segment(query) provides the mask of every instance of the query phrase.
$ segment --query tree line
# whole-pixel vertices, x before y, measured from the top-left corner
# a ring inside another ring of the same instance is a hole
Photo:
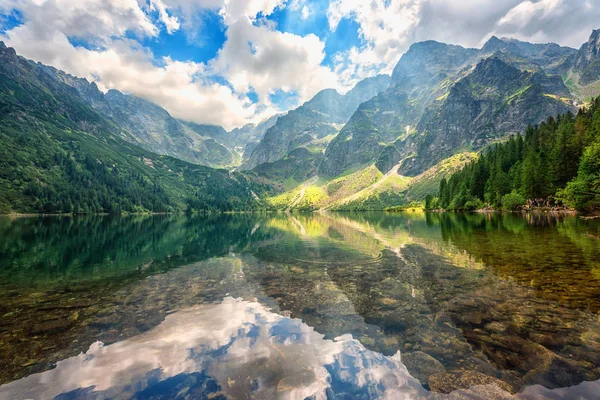
[[[511,136],[508,141],[490,146],[477,160],[471,162],[460,171],[441,180],[437,197],[433,195],[426,196],[426,209],[469,210],[479,209],[487,206],[499,209],[514,210],[528,203],[560,206],[564,205],[583,210],[591,211],[600,208],[600,97],[592,100],[588,107],[579,109],[576,116],[570,112],[554,118],[550,117],[539,125],[528,127],[523,135]]]

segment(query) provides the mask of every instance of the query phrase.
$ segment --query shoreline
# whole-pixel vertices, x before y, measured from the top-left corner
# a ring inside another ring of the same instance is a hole
[[[505,213],[520,214],[524,215],[529,214],[545,214],[547,213],[559,215],[578,216],[582,219],[589,220],[600,219],[600,212],[596,212],[588,214],[575,210],[553,210],[546,208],[537,208],[526,210],[511,211],[490,209],[464,210],[447,210],[443,209],[427,210],[415,207],[379,210],[327,210],[327,212],[341,213],[354,212],[370,212],[403,213],[426,212],[435,213],[477,213],[482,214]],[[272,210],[259,210],[255,211],[227,211],[205,212],[195,212],[191,214],[184,212],[159,212],[125,213],[121,214],[99,213],[78,214],[68,213],[20,213],[0,214],[0,218],[21,218],[66,217],[86,217],[99,216],[103,217],[114,216],[118,217],[137,216],[179,215],[216,215],[221,214],[225,215],[248,214],[267,214],[290,213],[290,211]],[[320,213],[324,210],[313,210],[311,211],[291,211],[292,214],[301,213]]]

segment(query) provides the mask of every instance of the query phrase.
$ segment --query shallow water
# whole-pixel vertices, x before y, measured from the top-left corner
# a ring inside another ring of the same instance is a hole
[[[0,219],[0,399],[224,398],[447,399],[600,399],[600,222],[553,215],[337,213],[333,214],[115,217]]]

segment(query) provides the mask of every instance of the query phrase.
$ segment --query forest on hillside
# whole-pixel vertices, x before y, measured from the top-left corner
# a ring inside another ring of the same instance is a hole
[[[529,203],[544,204],[550,206],[560,206],[564,205],[585,211],[592,211],[600,208],[600,97],[592,100],[588,107],[580,109],[576,115],[569,113],[549,118],[538,126],[529,126],[523,135],[512,136],[508,141],[491,146],[477,159],[449,178],[442,179],[437,197],[430,195],[426,197],[426,209],[473,210],[488,206],[496,209],[515,210]]]

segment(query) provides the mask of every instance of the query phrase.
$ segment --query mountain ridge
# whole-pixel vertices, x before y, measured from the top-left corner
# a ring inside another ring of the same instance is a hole
[[[252,169],[261,164],[273,162],[283,158],[290,152],[299,147],[307,146],[312,142],[323,140],[329,136],[336,135],[339,130],[336,126],[345,123],[361,102],[371,97],[388,85],[390,77],[386,75],[380,75],[375,77],[367,78],[358,84],[346,94],[342,95],[332,89],[325,89],[316,94],[312,99],[278,119],[276,124],[267,131],[262,141],[252,152],[246,163],[242,165],[242,169]]]
[[[0,140],[3,144],[0,148],[0,213],[101,213],[146,212],[217,211],[259,209],[262,202],[256,198],[271,189],[264,180],[252,174],[233,173],[188,163],[172,157],[157,155],[132,144],[122,136],[128,133],[91,106],[74,87],[54,78],[39,65],[16,54],[15,49],[0,46]]]
[[[483,134],[486,130],[485,125],[497,122],[497,116],[482,112],[478,105],[485,93],[506,92],[513,81],[520,81],[521,88],[513,88],[514,99],[507,93],[492,106],[498,111],[513,112],[513,116],[523,120],[513,126],[507,125],[497,134],[492,135],[491,140],[519,131],[529,123],[540,123],[546,116],[575,110],[574,104],[567,104],[559,98],[569,95],[569,91],[557,75],[550,76],[540,72],[520,72],[518,67],[502,60],[496,56],[497,48],[491,56],[484,57],[474,65],[467,65],[491,49],[489,43],[502,41],[494,37],[474,57],[474,50],[432,41],[413,45],[395,68],[396,85],[360,106],[355,115],[328,147],[319,170],[319,175],[334,176],[350,168],[357,168],[371,161],[382,167],[383,173],[403,159],[408,159],[400,169],[401,173],[418,175],[439,161],[438,149],[425,149],[432,136],[442,136],[454,142],[450,150],[439,153],[449,157],[456,148],[475,145],[475,149],[483,147],[487,142],[461,142],[453,135],[432,128],[435,123],[454,131],[459,127],[455,122],[449,123],[454,112],[465,121],[474,121],[479,118],[479,125],[474,125],[479,131],[475,136]],[[524,111],[518,112],[510,109],[516,99],[525,94],[542,108],[539,116]],[[464,102],[444,113],[443,105],[460,99],[459,91],[466,96],[469,89],[472,107]],[[395,132],[382,123],[392,114],[397,128]],[[545,90],[527,91],[531,85],[538,85]],[[464,84],[477,75],[477,82],[471,82],[467,91]],[[413,60],[420,53],[426,54],[425,60]],[[391,110],[380,112],[383,108],[377,104],[386,104]],[[364,149],[361,157],[356,155],[357,149]],[[445,49],[449,52],[449,56],[439,56]],[[434,65],[421,65],[434,59]],[[405,127],[406,135],[397,127]],[[538,49],[546,45],[531,45]],[[433,47],[431,54],[424,51]],[[439,119],[440,111],[445,118]],[[470,114],[464,112],[465,105]],[[350,144],[353,140],[357,141],[356,145]],[[454,77],[448,75],[454,71]],[[415,83],[420,87],[413,87]]]
[[[199,124],[174,118],[165,110],[149,101],[114,90],[104,93],[92,82],[23,58],[1,43],[0,52],[2,85],[0,95],[4,110],[5,130],[1,133],[14,153],[5,155],[9,161],[19,156],[26,168],[14,169],[19,163],[4,163],[0,184],[10,188],[0,201],[0,210],[68,209],[47,186],[63,187],[74,179],[84,179],[77,170],[105,185],[86,194],[96,199],[88,203],[86,209],[116,210],[250,209],[258,207],[285,209],[320,207],[335,209],[391,206],[420,199],[425,190],[486,147],[556,115],[576,111],[586,94],[600,91],[600,75],[596,76],[596,66],[600,61],[600,29],[578,50],[551,44],[534,44],[511,39],[492,37],[479,50],[432,41],[414,43],[397,63],[391,76],[381,75],[362,80],[344,95],[332,89],[323,90],[299,107],[255,125],[249,125],[227,132],[221,126]],[[41,156],[45,165],[41,169],[31,157],[35,151],[30,140],[35,137],[53,150]],[[159,186],[146,203],[136,193],[152,192],[152,180]],[[200,167],[201,164],[232,169],[241,164],[241,173]],[[118,202],[112,194],[121,191],[135,200]],[[47,204],[33,204],[32,195],[41,193]],[[26,140],[14,132],[16,127],[32,134]],[[124,186],[124,176],[132,180],[134,189]],[[97,197],[104,191],[114,204]],[[13,208],[14,197],[25,206]],[[23,141],[25,151],[18,152],[19,141]],[[20,178],[13,182],[10,173]]]

